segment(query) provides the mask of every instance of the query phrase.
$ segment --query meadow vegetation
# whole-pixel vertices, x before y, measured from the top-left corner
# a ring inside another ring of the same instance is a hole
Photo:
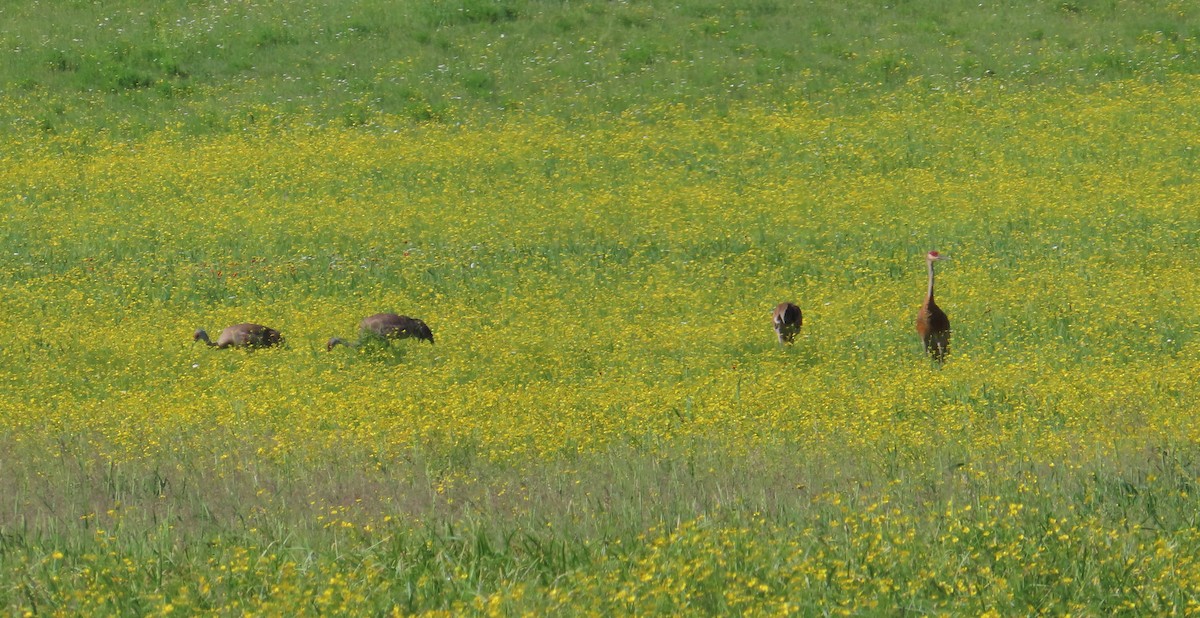
[[[1200,141],[1200,9],[1184,2],[711,2],[440,1],[319,3],[300,0],[136,3],[128,1],[0,5],[2,156],[0,221],[0,602],[11,614],[734,614],[1200,614],[1200,385],[1200,213],[1195,199]],[[938,300],[955,327],[949,360],[940,368],[926,359],[911,324],[924,293],[924,251],[941,250]],[[438,341],[324,351],[329,336],[352,337],[359,318],[385,310],[424,318]],[[283,331],[286,347],[248,352],[193,345],[192,331],[256,320]],[[806,324],[793,347],[777,346],[769,312],[783,299],[802,306]]]

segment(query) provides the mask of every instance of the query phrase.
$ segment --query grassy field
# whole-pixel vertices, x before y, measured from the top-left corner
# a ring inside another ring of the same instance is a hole
[[[0,606],[13,615],[301,614],[591,615],[1200,614],[1200,213],[1194,193],[1200,174],[1200,9],[1175,1],[805,3],[453,1],[276,2],[32,3],[0,5],[2,156],[0,206]],[[955,327],[949,360],[940,368],[926,358],[911,324],[925,292],[924,251],[950,254],[939,266],[938,300]],[[325,351],[329,336],[352,337],[359,318],[385,310],[424,318],[438,341]],[[247,320],[281,329],[287,346],[252,352],[208,349],[190,336]],[[794,347],[777,347],[769,313],[783,299],[802,306],[806,324]]]

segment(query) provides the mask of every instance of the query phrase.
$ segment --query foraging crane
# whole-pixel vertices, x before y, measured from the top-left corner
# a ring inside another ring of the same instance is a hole
[[[798,306],[789,302],[783,302],[776,307],[773,313],[773,324],[781,347],[785,343],[791,344],[801,328],[803,319],[802,313]]]
[[[205,330],[199,328],[194,335],[194,341],[204,341],[208,346],[223,349],[229,347],[252,348],[268,347],[281,344],[283,340],[279,331],[255,323],[243,323],[227,327],[222,330],[216,342],[211,341]]]
[[[393,339],[403,339],[414,337],[434,343],[434,338],[430,329],[422,320],[390,313],[381,313],[364,318],[359,325],[359,341],[351,343],[336,337],[331,338],[327,344],[327,350],[332,350],[336,345],[341,344],[350,347],[358,347],[370,339],[378,339],[388,342]]]
[[[936,304],[934,298],[934,261],[949,259],[935,251],[929,251],[926,256],[928,275],[928,289],[926,298],[917,315],[915,326],[924,343],[926,351],[938,363],[944,362],[947,353],[951,330],[948,317]]]

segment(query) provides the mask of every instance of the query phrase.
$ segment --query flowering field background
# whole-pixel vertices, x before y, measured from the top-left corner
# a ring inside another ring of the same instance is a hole
[[[995,10],[932,0],[852,9],[815,2],[803,13],[766,0],[731,7],[703,2],[580,4],[472,1],[326,7],[295,1],[2,7],[0,41],[16,59],[3,67],[0,271],[0,601],[11,614],[297,613],[702,614],[1200,613],[1200,385],[1200,212],[1195,199],[1200,141],[1200,14],[1186,3],[1009,3]],[[911,324],[925,289],[923,253],[934,248],[953,257],[939,267],[939,301],[954,325],[950,360],[940,369],[925,359]],[[424,318],[438,342],[325,352],[329,336],[351,337],[361,317],[386,310]],[[192,331],[256,321],[283,331],[286,347],[249,353],[192,344]],[[769,313],[783,299],[801,305],[806,324],[794,347],[777,347]]]

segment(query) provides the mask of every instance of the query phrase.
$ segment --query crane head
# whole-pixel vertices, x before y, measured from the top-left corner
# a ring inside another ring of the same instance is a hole
[[[948,256],[942,255],[936,250],[932,250],[927,253],[926,259],[929,261],[935,261],[945,259],[949,259]]]

